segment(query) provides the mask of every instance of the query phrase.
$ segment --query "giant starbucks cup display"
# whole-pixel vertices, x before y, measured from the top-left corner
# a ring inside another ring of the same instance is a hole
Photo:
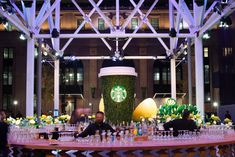
[[[135,84],[135,80],[137,76],[137,74],[133,65],[134,64],[121,64],[123,63],[127,63],[123,61],[119,61],[119,63],[109,61],[109,64],[105,64],[104,60],[103,67],[100,69],[99,78],[101,78],[103,101],[104,99],[104,109],[107,121],[114,123],[130,122],[132,118],[133,110],[134,106]]]

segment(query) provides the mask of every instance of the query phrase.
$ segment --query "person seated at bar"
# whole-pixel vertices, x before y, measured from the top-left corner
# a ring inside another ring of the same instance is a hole
[[[76,110],[73,110],[71,116],[70,121],[69,119],[69,124],[77,124],[78,122],[78,116]]]
[[[178,131],[180,130],[184,130],[195,131],[193,130],[198,129],[195,122],[191,119],[190,119],[189,115],[190,117],[190,112],[186,109],[185,109],[182,114],[182,119],[176,119],[168,122],[163,125],[163,126],[165,130],[170,130],[168,129],[173,128],[173,134],[174,136],[178,136]]]
[[[8,125],[5,121],[6,117],[6,115],[4,111],[0,111],[0,157],[7,157],[8,155],[8,150],[7,146],[8,142],[7,138],[8,130]]]
[[[95,135],[96,131],[98,130],[100,134],[103,130],[107,131],[110,130],[112,132],[116,131],[109,125],[110,124],[104,122],[104,113],[100,111],[99,110],[96,114],[95,122],[89,125],[82,133],[75,135],[75,137],[85,137],[89,135],[89,136],[91,135]]]
[[[227,109],[225,116],[225,120],[226,118],[232,120],[232,118],[228,110]]]

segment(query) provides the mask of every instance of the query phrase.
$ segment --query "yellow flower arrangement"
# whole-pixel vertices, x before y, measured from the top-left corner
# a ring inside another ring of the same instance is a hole
[[[34,125],[36,123],[35,120],[31,119],[30,121],[29,119],[29,124],[32,125]]]
[[[30,116],[25,117],[29,120],[32,120],[36,117]]]
[[[230,122],[231,122],[233,121],[227,118],[225,120],[224,118],[224,123],[227,124]]]
[[[214,115],[215,114],[212,114],[211,119],[214,121],[219,122],[220,120],[220,118],[219,117]]]

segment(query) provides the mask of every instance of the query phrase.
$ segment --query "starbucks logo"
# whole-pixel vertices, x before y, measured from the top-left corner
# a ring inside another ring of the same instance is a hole
[[[111,90],[110,95],[113,101],[117,102],[121,102],[124,101],[127,95],[126,89],[122,86],[114,86]]]

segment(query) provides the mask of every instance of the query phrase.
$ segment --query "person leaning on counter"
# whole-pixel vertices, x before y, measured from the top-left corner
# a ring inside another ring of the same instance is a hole
[[[89,125],[88,126],[82,133],[74,135],[76,136],[74,137],[85,137],[89,135],[89,136],[91,135],[95,135],[96,131],[98,130],[101,135],[101,133],[104,129],[107,132],[109,129],[112,133],[116,131],[109,125],[110,124],[104,122],[104,113],[100,111],[99,110],[96,114],[95,122]]]
[[[194,130],[199,128],[197,127],[195,122],[191,119],[189,118],[190,114],[189,110],[185,109],[182,114],[182,119],[176,119],[168,122],[163,125],[163,126],[165,130],[170,130],[168,129],[173,128],[173,134],[174,136],[178,136],[178,131],[181,130],[185,130],[194,131]]]

